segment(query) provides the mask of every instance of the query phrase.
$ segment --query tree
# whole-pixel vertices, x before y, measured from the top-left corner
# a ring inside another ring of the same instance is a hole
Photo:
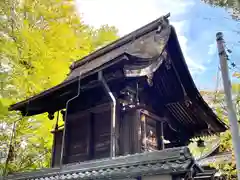
[[[221,7],[226,8],[231,10],[231,14],[233,18],[233,19],[238,20],[240,20],[240,1],[238,0],[201,0],[204,2],[213,6]]]
[[[205,142],[206,146],[205,148],[198,148],[194,142],[190,146],[195,157],[199,157],[204,154],[202,152],[206,153],[210,151],[216,143],[217,140],[220,140],[220,152],[233,152],[233,150],[231,134],[230,130],[226,130],[228,131],[222,133],[218,136],[208,137],[203,140],[207,141]],[[205,97],[205,98],[207,102],[212,108],[221,120],[223,120],[227,125],[229,124],[227,115],[227,111],[224,96],[224,92],[222,91],[201,91],[202,96]],[[225,173],[228,179],[234,178],[233,179],[236,177],[236,162],[235,164],[234,159],[231,163],[226,163],[222,164],[214,163],[210,165],[220,170]],[[240,117],[240,108],[239,104],[240,96],[240,84],[233,84],[232,86],[234,97],[233,99],[236,109],[237,116]],[[236,77],[236,73],[234,73],[235,75]]]
[[[33,117],[23,117],[19,114],[15,112],[8,112],[8,106],[13,103],[34,95],[63,81],[69,71],[69,67],[72,62],[81,58],[103,45],[117,39],[117,30],[113,27],[106,26],[96,29],[85,24],[81,20],[75,10],[74,1],[70,0],[43,0],[39,1],[29,0],[4,0],[0,2],[1,21],[0,26],[0,73],[1,86],[0,91],[0,127],[1,131],[0,138],[0,149],[7,149],[6,155],[8,155],[7,172],[9,173],[45,167],[49,167],[52,139],[50,131],[54,125],[54,121],[48,121],[45,115],[40,115]],[[0,163],[0,169],[5,169],[6,158]],[[10,136],[13,136],[10,147]]]

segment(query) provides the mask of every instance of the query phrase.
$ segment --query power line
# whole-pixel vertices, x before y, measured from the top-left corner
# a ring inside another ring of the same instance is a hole
[[[226,48],[227,53],[226,54],[226,58],[228,62],[229,66],[228,64],[228,68],[234,73],[239,73],[240,72],[240,68],[238,64],[236,64],[230,57],[229,59],[229,54],[233,53],[232,52],[232,50],[227,47],[226,42],[224,45],[225,50]]]

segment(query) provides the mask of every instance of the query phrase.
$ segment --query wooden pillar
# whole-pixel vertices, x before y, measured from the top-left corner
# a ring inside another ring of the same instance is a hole
[[[122,111],[120,122],[120,154],[122,155],[126,155],[130,153],[130,133],[129,128],[131,124],[130,125],[130,121],[128,121],[128,119],[129,115],[123,112]]]
[[[139,110],[136,109],[132,111],[136,111],[134,112],[133,121],[133,129],[132,134],[133,132],[133,137],[132,141],[133,149],[132,153],[140,153],[141,151],[141,127],[140,118],[140,114]]]
[[[143,151],[146,151],[147,147],[146,136],[147,136],[146,132],[147,134],[146,129],[146,119],[145,115],[140,113],[141,128],[141,148],[143,148]]]
[[[156,124],[156,132],[157,138],[158,150],[163,150],[165,148],[164,145],[164,133],[163,124],[164,126],[163,122],[159,122],[159,120]]]
[[[56,167],[60,166],[60,158],[61,150],[62,142],[63,130],[57,130],[52,132],[54,136],[53,144],[52,149],[53,147],[52,152],[52,158],[51,167]]]
[[[136,109],[135,109],[123,112],[122,113],[122,114],[120,122],[120,154],[122,155],[138,153],[141,151],[140,134],[139,135],[140,122],[138,113]]]
[[[115,142],[116,146],[116,151],[115,149],[116,153],[117,157],[120,153],[120,122],[121,118],[120,107],[120,105],[118,101],[116,104],[116,131],[115,138],[116,144]]]

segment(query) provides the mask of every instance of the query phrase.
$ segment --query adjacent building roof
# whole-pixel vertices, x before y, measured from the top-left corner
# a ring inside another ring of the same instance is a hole
[[[64,108],[68,100],[76,95],[78,91],[78,83],[81,78],[81,92],[80,96],[84,96],[83,92],[100,85],[96,75],[100,71],[110,68],[121,62],[123,66],[117,66],[118,74],[111,69],[107,72],[114,73],[105,81],[110,82],[115,81],[115,84],[120,79],[129,80],[127,79],[145,77],[153,75],[153,85],[148,88],[150,96],[149,98],[155,100],[155,106],[169,116],[179,133],[184,132],[187,139],[198,136],[205,135],[211,135],[220,132],[225,131],[227,127],[215,114],[202,98],[193,81],[187,66],[180,47],[174,27],[170,25],[167,18],[169,15],[162,17],[110,44],[94,52],[88,56],[74,63],[71,67],[71,71],[66,80],[62,83],[35,96],[11,106],[9,110],[20,110],[25,115],[29,116],[46,112],[54,112]]]
[[[224,163],[228,163],[232,162],[233,158],[232,151],[222,152],[220,152],[220,140],[218,140],[218,141],[214,147],[213,146],[212,150],[207,153],[203,156],[198,159],[197,160],[198,164],[203,167],[205,167],[209,166],[214,163],[220,164]]]
[[[208,166],[209,166],[214,163],[221,164],[229,163],[233,161],[233,157],[232,152],[223,152],[221,153],[217,153],[216,155],[210,156],[203,158],[202,158],[197,161],[199,165],[203,167]]]
[[[202,169],[197,166],[194,161],[187,147],[182,147],[178,148],[173,148],[160,151],[150,152],[119,157],[111,159],[110,158],[73,164],[66,165],[60,168],[47,169],[35,172],[25,173],[21,173],[8,176],[7,179],[16,180],[63,180],[68,179],[72,180],[77,179],[114,179],[135,178],[141,176],[156,175],[161,174],[180,175],[184,175],[191,170],[195,169],[195,172],[202,172]]]

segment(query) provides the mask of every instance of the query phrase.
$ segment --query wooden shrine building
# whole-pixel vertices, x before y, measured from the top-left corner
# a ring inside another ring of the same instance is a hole
[[[205,102],[198,91],[193,81],[183,56],[174,27],[169,24],[168,14],[135,31],[75,62],[70,67],[71,71],[66,80],[60,84],[35,96],[11,106],[9,110],[18,110],[24,115],[30,116],[48,112],[50,119],[60,111],[64,118],[64,127],[54,130],[54,138],[52,156],[52,168],[29,173],[22,173],[9,176],[9,179],[39,179],[43,180],[66,179],[176,179],[196,176],[204,170],[197,164],[189,152],[187,146],[191,138],[219,133],[226,130],[226,126],[213,112]]]

